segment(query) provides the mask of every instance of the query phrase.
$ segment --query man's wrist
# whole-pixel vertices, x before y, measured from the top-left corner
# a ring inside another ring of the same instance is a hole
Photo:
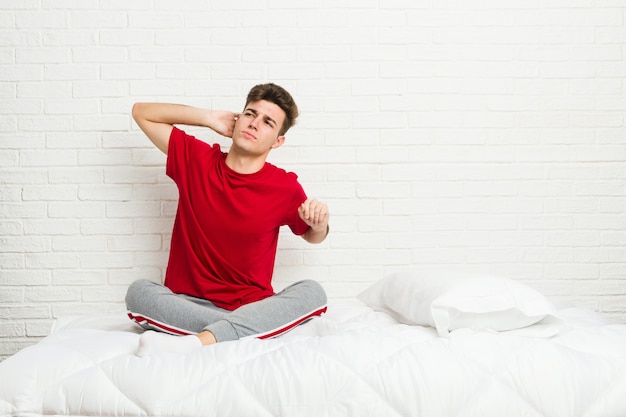
[[[205,113],[204,118],[205,122],[205,126],[213,130],[215,130],[215,128],[214,128],[216,120],[214,111],[210,109],[203,109]]]
[[[312,231],[317,234],[324,234],[324,239],[329,233],[329,229],[330,231],[329,225],[326,225],[326,227],[318,229],[311,227]]]

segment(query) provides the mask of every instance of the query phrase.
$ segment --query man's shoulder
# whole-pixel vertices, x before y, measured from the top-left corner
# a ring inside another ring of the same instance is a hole
[[[295,172],[289,171],[285,169],[268,162],[266,162],[265,168],[269,175],[275,176],[274,178],[282,179],[287,182],[293,182],[298,183],[298,176]]]
[[[221,149],[221,145],[218,143],[210,143],[203,141],[179,128],[174,127],[170,137],[170,141],[179,142],[181,143],[181,145],[192,149],[195,151],[206,151],[210,152],[223,153]]]

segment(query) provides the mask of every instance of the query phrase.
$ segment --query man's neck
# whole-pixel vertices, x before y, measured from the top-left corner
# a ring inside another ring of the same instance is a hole
[[[266,156],[244,156],[238,155],[232,152],[229,152],[226,157],[225,161],[227,166],[234,171],[241,174],[253,174],[261,170],[265,165],[266,160]]]

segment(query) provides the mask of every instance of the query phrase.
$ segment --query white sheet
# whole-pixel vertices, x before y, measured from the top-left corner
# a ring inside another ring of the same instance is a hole
[[[609,325],[600,316],[578,309],[560,309],[558,313],[564,324],[559,335],[549,338],[532,338],[519,335],[461,329],[442,339],[432,328],[400,324],[391,317],[360,304],[347,306],[331,305],[327,314],[279,338],[265,341],[251,339],[205,347],[187,355],[165,353],[142,358],[133,355],[139,335],[137,329],[122,315],[60,320],[48,338],[0,363],[0,416],[70,415],[75,416],[377,416],[497,417],[534,416],[626,416],[626,325]]]

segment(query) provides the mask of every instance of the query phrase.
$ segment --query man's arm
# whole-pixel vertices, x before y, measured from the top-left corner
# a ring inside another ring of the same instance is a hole
[[[324,241],[329,232],[329,213],[327,205],[316,199],[308,199],[299,207],[298,211],[301,218],[309,227],[306,233],[302,236],[307,242],[316,244]]]
[[[173,126],[177,124],[196,126],[204,126],[210,128],[219,134],[228,137],[232,136],[235,120],[235,114],[227,111],[215,111],[177,104],[157,103],[136,103],[133,107],[132,112],[132,116],[140,128],[159,150],[166,154],[168,150],[169,140]]]

